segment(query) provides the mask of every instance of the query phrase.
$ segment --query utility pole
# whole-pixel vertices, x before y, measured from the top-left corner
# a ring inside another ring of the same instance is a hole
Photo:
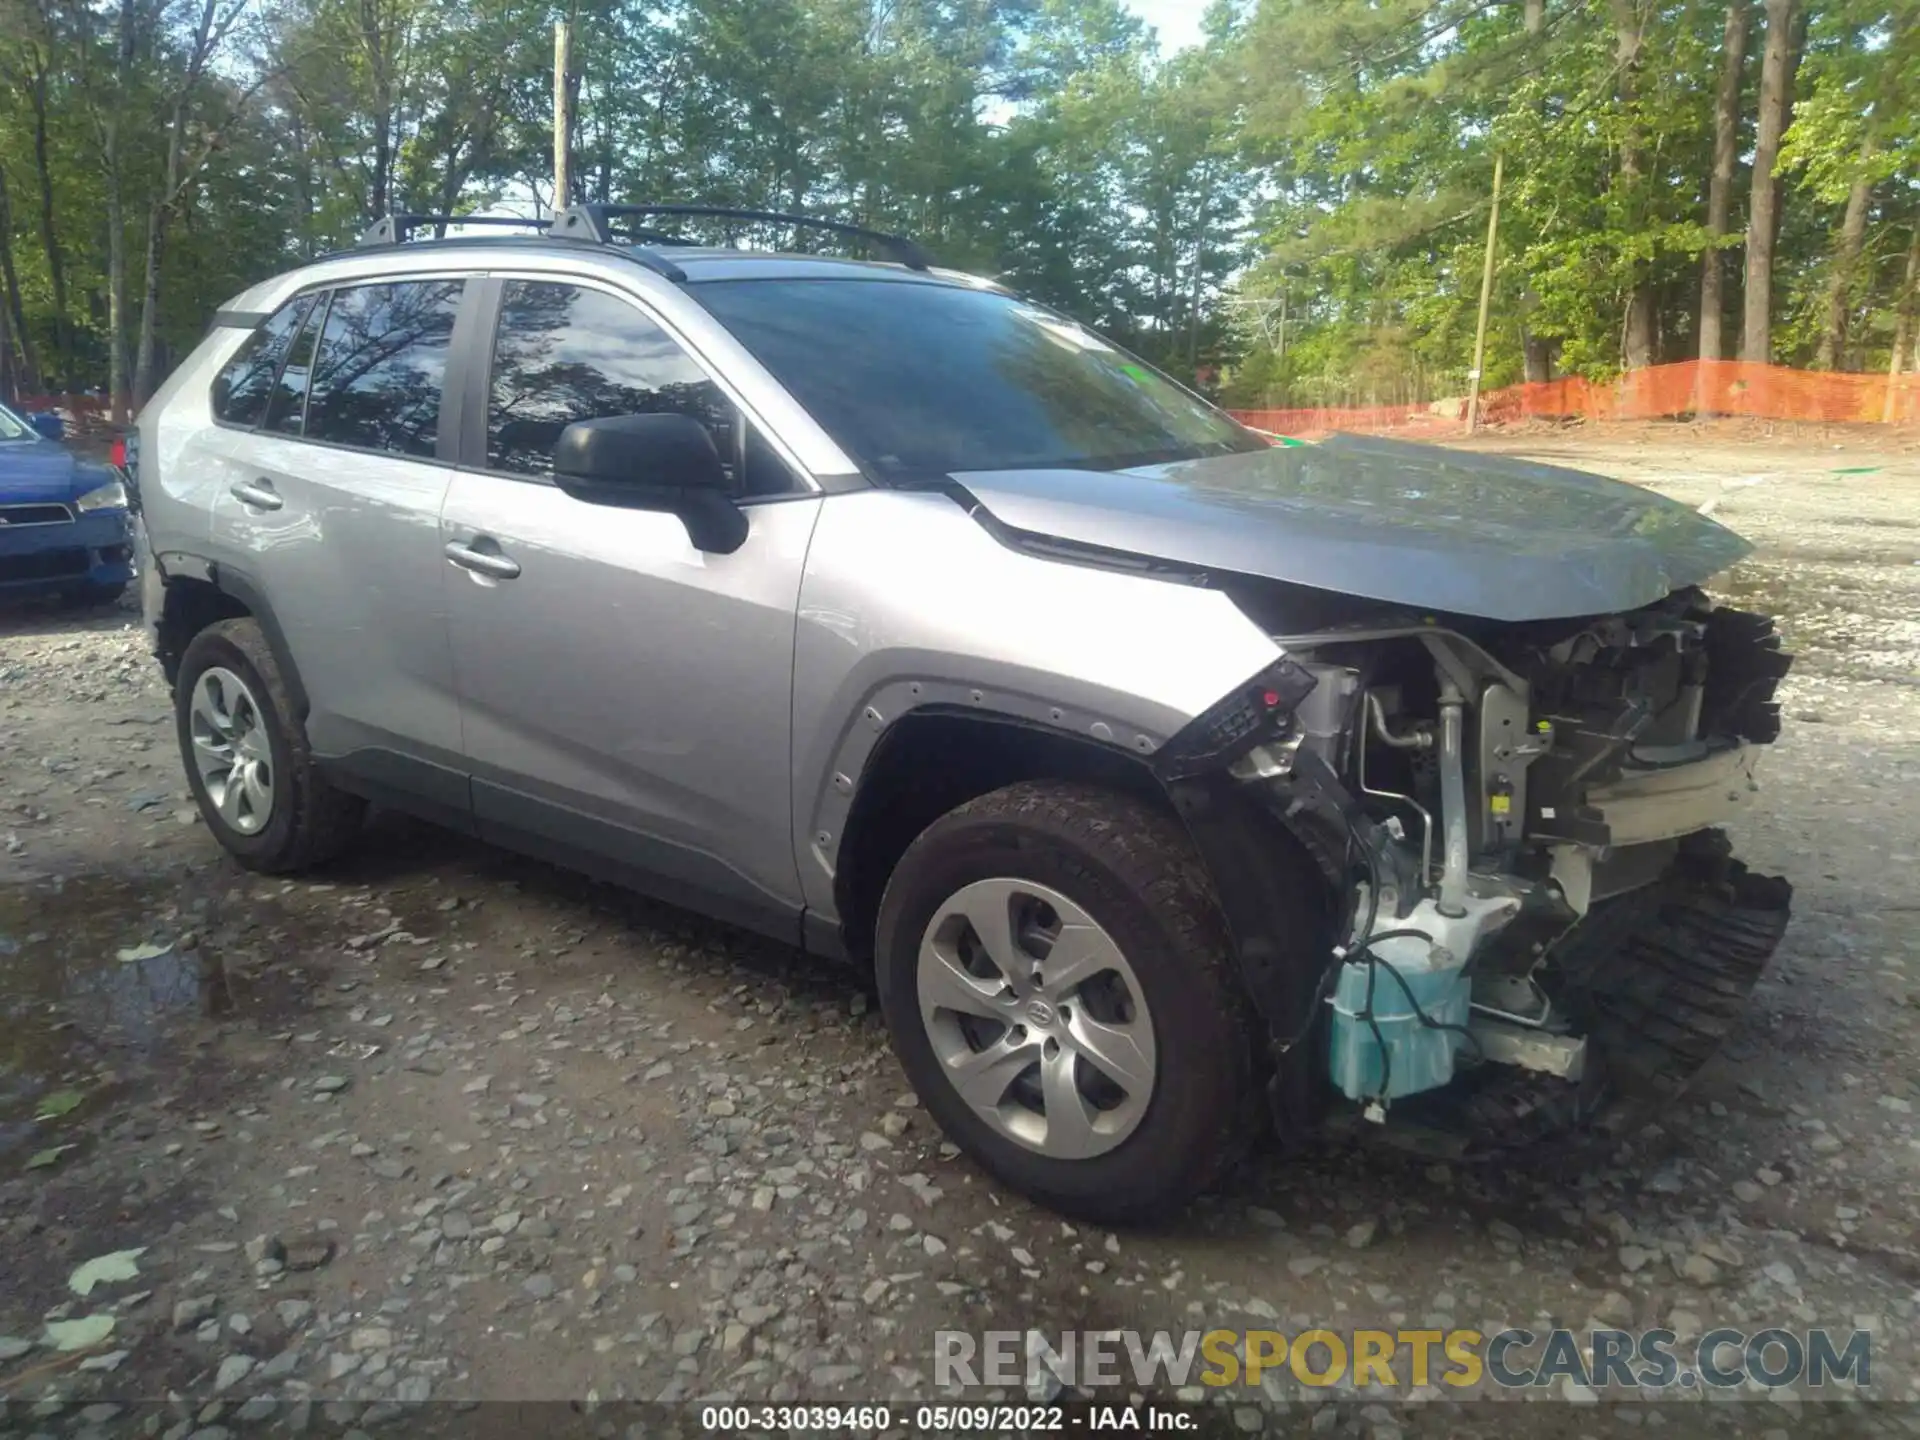
[[[554,189],[553,210],[557,213],[570,204],[570,142],[572,126],[571,101],[569,80],[571,27],[568,20],[559,20],[555,26],[554,53],[553,124]]]
[[[1503,155],[1496,154],[1490,214],[1486,244],[1472,368],[1466,418],[1467,434],[1475,433],[1478,425],[1478,409],[1491,295],[1495,271],[1500,199],[1503,174]]]

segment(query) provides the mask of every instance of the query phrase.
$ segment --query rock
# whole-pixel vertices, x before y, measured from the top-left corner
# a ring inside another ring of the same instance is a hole
[[[254,1424],[269,1418],[275,1411],[279,1402],[271,1396],[256,1396],[243,1403],[235,1412],[233,1418],[237,1424]]]
[[[244,1336],[250,1333],[253,1328],[249,1317],[243,1313],[236,1312],[229,1315],[226,1322],[228,1330],[234,1334]]]
[[[283,1242],[283,1264],[287,1270],[299,1272],[314,1270],[326,1265],[335,1255],[335,1240],[322,1232],[306,1232],[286,1237]]]
[[[533,1239],[554,1239],[558,1233],[557,1227],[549,1220],[537,1216],[528,1218],[522,1221],[516,1233],[524,1238]]]
[[[400,1404],[425,1404],[432,1396],[432,1381],[425,1375],[411,1375],[402,1379],[394,1388],[393,1399]]]
[[[859,1146],[863,1151],[872,1152],[886,1151],[893,1148],[893,1142],[884,1135],[872,1131],[862,1132],[859,1138]]]
[[[1619,1262],[1622,1268],[1629,1273],[1636,1273],[1645,1267],[1655,1256],[1654,1252],[1638,1246],[1629,1245],[1621,1247],[1618,1253]]]
[[[377,1326],[354,1327],[349,1336],[349,1346],[353,1351],[363,1353],[384,1351],[392,1348],[394,1337],[390,1328]]]
[[[350,1085],[348,1078],[336,1075],[322,1075],[312,1080],[310,1088],[313,1092],[321,1094],[335,1094],[345,1091]]]
[[[458,1241],[468,1239],[473,1234],[473,1226],[469,1217],[461,1212],[449,1211],[441,1219],[441,1232],[444,1238],[451,1241]]]
[[[244,1247],[246,1256],[249,1262],[257,1264],[267,1260],[284,1261],[284,1249],[279,1239],[269,1235],[261,1235],[249,1240]]]
[[[556,1285],[551,1275],[540,1273],[528,1277],[522,1284],[522,1291],[529,1297],[537,1301],[549,1298],[555,1293]]]
[[[34,1342],[16,1337],[0,1336],[0,1362],[11,1361],[27,1354],[34,1348]]]
[[[1288,1262],[1288,1269],[1293,1275],[1305,1278],[1329,1263],[1325,1257],[1308,1255],[1294,1258]]]
[[[901,1110],[893,1110],[884,1115],[880,1122],[880,1133],[890,1139],[898,1139],[908,1130],[912,1118]]]
[[[172,1328],[177,1333],[193,1329],[214,1315],[218,1304],[217,1296],[209,1294],[182,1300],[176,1303],[172,1312]]]
[[[1591,1312],[1592,1318],[1598,1325],[1620,1327],[1630,1326],[1634,1318],[1634,1306],[1628,1297],[1617,1291],[1609,1291],[1604,1293]]]
[[[402,1180],[413,1174],[413,1166],[395,1159],[379,1159],[371,1162],[368,1167],[371,1172],[380,1178],[392,1181]]]
[[[1349,1248],[1364,1249],[1372,1243],[1377,1232],[1378,1224],[1376,1220],[1369,1219],[1351,1227],[1346,1236],[1346,1243]]]
[[[1232,1413],[1233,1422],[1238,1429],[1247,1433],[1258,1433],[1265,1427],[1265,1415],[1259,1408],[1252,1406],[1235,1406]]]
[[[1816,1134],[1811,1143],[1812,1150],[1817,1154],[1832,1154],[1842,1150],[1844,1143],[1839,1137],[1825,1130]]]
[[[225,1358],[218,1368],[214,1383],[214,1394],[223,1393],[243,1381],[253,1370],[256,1363],[252,1357],[244,1354],[234,1354]]]
[[[1773,1261],[1763,1266],[1762,1273],[1772,1282],[1789,1291],[1798,1291],[1800,1284],[1799,1279],[1792,1266],[1784,1261]]]
[[[936,1257],[945,1253],[948,1247],[944,1241],[936,1236],[929,1234],[923,1237],[923,1247],[926,1254],[931,1257]]]
[[[1737,1200],[1744,1204],[1756,1203],[1764,1193],[1763,1187],[1750,1180],[1743,1179],[1734,1182],[1731,1187],[1732,1193]]]
[[[491,1228],[497,1235],[504,1236],[511,1235],[521,1224],[521,1214],[517,1211],[507,1211],[495,1216],[491,1223]]]
[[[812,1367],[808,1375],[810,1384],[816,1389],[825,1390],[848,1384],[860,1378],[862,1371],[860,1366],[848,1364],[825,1364]],[[855,998],[863,1000],[865,996],[857,994]]]
[[[1709,1287],[1719,1283],[1721,1276],[1721,1267],[1705,1254],[1696,1252],[1675,1263],[1674,1268],[1681,1279],[1702,1287]]]
[[[256,1372],[256,1377],[263,1381],[276,1381],[292,1375],[301,1362],[301,1355],[297,1346],[286,1349],[261,1366]]]

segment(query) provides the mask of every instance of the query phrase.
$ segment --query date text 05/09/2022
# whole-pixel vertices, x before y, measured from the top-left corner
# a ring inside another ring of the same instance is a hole
[[[830,1434],[871,1435],[899,1428],[934,1434],[1128,1431],[1174,1433],[1193,1431],[1198,1423],[1195,1414],[1177,1407],[1158,1405],[1097,1404],[1075,1405],[921,1405],[910,1408],[881,1405],[709,1405],[700,1410],[701,1429],[720,1434],[769,1431]]]

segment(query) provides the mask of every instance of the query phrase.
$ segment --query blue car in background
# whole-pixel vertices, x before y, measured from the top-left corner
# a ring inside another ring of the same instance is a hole
[[[134,575],[129,492],[124,471],[113,465],[83,461],[60,443],[62,431],[58,416],[36,416],[30,420],[0,405],[0,599],[47,595],[75,605],[106,604],[122,595]]]

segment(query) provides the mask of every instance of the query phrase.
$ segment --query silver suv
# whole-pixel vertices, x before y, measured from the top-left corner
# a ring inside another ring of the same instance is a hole
[[[140,419],[146,619],[175,698],[186,772],[210,830],[242,865],[277,873],[319,864],[352,842],[368,800],[587,870],[870,972],[903,1067],[948,1134],[1002,1181],[1064,1211],[1109,1222],[1164,1215],[1210,1184],[1263,1131],[1294,1147],[1337,1125],[1464,1154],[1498,1152],[1682,1086],[1728,1030],[1785,928],[1790,887],[1734,862],[1718,827],[1753,801],[1756,752],[1779,731],[1773,689],[1788,667],[1768,618],[1716,606],[1698,587],[1748,549],[1711,519],[1635,487],[1567,470],[1368,438],[1276,446],[1079,324],[987,281],[933,268],[910,242],[863,232],[889,262],[689,247],[629,223],[685,223],[672,207],[566,211],[545,234],[410,241],[414,220],[238,296]]]

